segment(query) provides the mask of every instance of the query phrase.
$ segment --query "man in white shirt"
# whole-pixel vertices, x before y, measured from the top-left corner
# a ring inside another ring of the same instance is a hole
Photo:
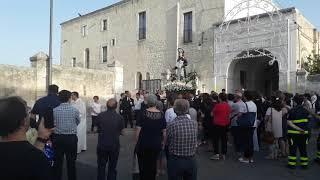
[[[136,121],[140,119],[141,108],[141,104],[144,100],[142,95],[142,98],[139,92],[137,93],[136,94],[136,99],[134,103],[134,107],[135,119]]]
[[[101,112],[101,104],[99,102],[99,98],[98,96],[94,96],[93,98],[94,102],[91,105],[91,113],[92,121],[91,128],[91,132],[96,132],[93,130],[95,130],[98,113],[99,115]]]
[[[87,150],[86,135],[87,137],[86,131],[87,127],[86,116],[86,106],[84,102],[79,98],[79,93],[77,92],[72,92],[71,98],[73,99],[72,106],[79,110],[80,116],[80,123],[77,127],[78,146],[77,151],[78,155],[81,151],[85,151]]]
[[[175,99],[171,98],[172,99],[168,99],[169,107],[166,111],[165,114],[165,119],[167,123],[168,124],[172,122],[177,116],[175,112],[174,111],[173,107]]]

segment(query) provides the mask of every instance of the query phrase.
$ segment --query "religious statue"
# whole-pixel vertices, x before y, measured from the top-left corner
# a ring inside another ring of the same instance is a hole
[[[181,81],[182,80],[186,78],[186,67],[188,64],[187,60],[184,56],[184,50],[181,48],[178,49],[179,56],[176,62],[175,68],[174,69],[176,70],[177,80]]]

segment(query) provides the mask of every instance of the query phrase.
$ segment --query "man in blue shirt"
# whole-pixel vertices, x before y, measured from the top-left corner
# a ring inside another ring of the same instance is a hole
[[[36,115],[39,115],[39,120],[44,117],[45,117],[46,113],[51,110],[60,105],[60,102],[58,96],[57,96],[59,88],[58,86],[53,84],[48,87],[48,95],[37,100],[32,110],[31,111],[31,120],[30,124],[32,128],[38,127],[40,121],[37,122],[36,119]],[[45,126],[48,128],[53,128],[47,126],[53,126],[53,119],[51,118],[46,118],[45,122]]]

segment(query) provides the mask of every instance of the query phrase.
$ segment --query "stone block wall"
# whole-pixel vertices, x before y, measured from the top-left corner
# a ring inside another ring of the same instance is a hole
[[[35,69],[26,67],[22,67],[7,65],[0,65],[0,97],[15,96],[20,96],[24,98],[29,104],[33,104],[36,98],[36,82]]]
[[[90,70],[82,68],[63,67],[63,66],[54,65],[52,69],[52,83],[58,85],[60,90],[65,89],[71,91],[77,91],[83,100],[87,102],[91,101],[92,97],[96,95],[100,97],[102,103],[104,103],[106,99],[115,97],[116,91],[115,85],[122,86],[121,82],[116,83],[116,73],[122,67],[111,68],[108,70]],[[6,65],[0,65],[0,97],[15,96],[20,96],[27,101],[29,106],[33,106],[36,100],[46,94],[46,65],[47,56],[43,53],[39,53],[30,58],[31,62],[31,67],[21,67]]]

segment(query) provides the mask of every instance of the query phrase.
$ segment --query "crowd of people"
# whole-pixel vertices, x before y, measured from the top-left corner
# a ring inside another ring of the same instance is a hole
[[[240,163],[254,163],[254,153],[264,146],[268,147],[269,153],[265,158],[275,160],[281,158],[288,158],[287,167],[293,169],[299,165],[305,169],[309,166],[310,157],[307,152],[307,145],[313,130],[319,124],[320,108],[320,97],[315,93],[293,95],[279,91],[274,93],[269,97],[263,97],[259,93],[251,91],[237,91],[228,95],[224,89],[219,94],[213,91],[209,93],[164,93],[160,91],[154,94],[141,90],[132,98],[129,90],[122,94],[119,101],[112,98],[107,101],[105,110],[99,101],[99,97],[95,95],[89,109],[92,121],[91,132],[98,133],[97,150],[97,180],[115,180],[117,176],[117,165],[120,149],[120,141],[119,137],[125,133],[124,129],[129,126],[135,130],[135,147],[133,151],[133,161],[137,161],[137,170],[133,177],[142,180],[153,180],[167,172],[168,180],[197,180],[197,173],[196,152],[201,145],[213,154],[208,158],[217,161],[222,161],[228,158],[237,158]],[[63,162],[66,158],[68,180],[77,180],[76,161],[77,155],[87,149],[86,139],[87,133],[87,109],[84,101],[79,98],[79,93],[66,90],[59,91],[58,85],[51,85],[47,96],[38,99],[32,109],[28,108],[26,103],[21,97],[9,97],[0,99],[0,171],[0,179],[49,179],[62,180]],[[320,134],[317,143],[316,162],[320,163]],[[106,168],[108,164],[108,172],[106,176]],[[232,145],[231,152],[228,144]]]

